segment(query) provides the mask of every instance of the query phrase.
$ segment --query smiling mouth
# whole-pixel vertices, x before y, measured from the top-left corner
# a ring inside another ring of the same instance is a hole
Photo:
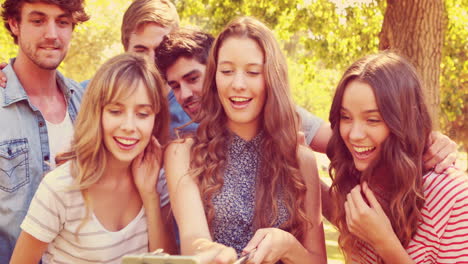
[[[229,99],[233,108],[240,109],[242,109],[248,106],[248,105],[253,99],[254,98],[236,97],[230,97]]]
[[[353,150],[354,153],[356,158],[362,160],[366,159],[375,151],[376,147],[362,147],[352,146]]]
[[[114,137],[114,139],[118,144],[120,146],[124,148],[130,148],[137,144],[139,140],[137,139],[128,139],[124,138]]]

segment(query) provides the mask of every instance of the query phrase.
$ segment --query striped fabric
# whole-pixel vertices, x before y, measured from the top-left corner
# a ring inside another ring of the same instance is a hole
[[[72,191],[68,189],[72,182],[69,170],[69,163],[66,163],[45,176],[38,189],[31,203],[28,213],[21,226],[23,230],[39,240],[49,243],[48,247],[42,259],[43,263],[73,263],[80,264],[103,263],[121,263],[122,256],[126,254],[137,254],[147,252],[148,246],[146,216],[142,208],[137,216],[124,228],[115,232],[108,231],[102,226],[96,217],[92,213],[92,219],[80,229],[77,238],[74,234],[85,215],[84,199],[80,191]]]
[[[413,260],[418,264],[441,263],[468,263],[468,177],[463,173],[453,168],[450,168],[442,174],[438,174],[431,172],[423,176],[424,184],[424,194],[426,199],[425,204],[422,210],[422,216],[421,223],[415,235],[409,244],[406,250]],[[353,257],[353,263],[376,263],[377,256],[373,248],[365,242],[359,242],[360,249],[357,255]]]

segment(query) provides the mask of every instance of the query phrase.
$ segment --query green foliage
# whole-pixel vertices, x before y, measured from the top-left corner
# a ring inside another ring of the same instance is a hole
[[[441,126],[445,133],[462,144],[466,150],[468,146],[468,130],[466,126],[468,121],[468,56],[467,52],[468,48],[468,0],[445,0],[448,19],[442,58],[440,83],[441,101]]]

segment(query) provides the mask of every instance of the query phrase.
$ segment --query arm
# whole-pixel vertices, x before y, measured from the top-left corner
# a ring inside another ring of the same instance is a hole
[[[273,263],[281,259],[285,263],[326,263],[326,257],[323,227],[321,217],[321,208],[319,182],[318,174],[314,157],[312,151],[304,147],[300,147],[299,154],[300,172],[304,177],[307,188],[305,202],[306,206],[305,210],[306,216],[311,223],[307,229],[302,242],[297,240],[292,234],[276,228],[271,228],[259,229],[243,251],[250,252],[256,248],[256,251],[248,262],[255,263]]]
[[[165,152],[165,166],[170,198],[173,211],[179,230],[181,246],[181,254],[186,255],[193,255],[197,249],[194,244],[196,240],[202,238],[212,242],[198,186],[194,179],[188,175],[190,160],[190,154],[192,142],[189,138],[182,143],[173,143],[168,146]]]
[[[332,222],[333,206],[329,191],[330,187],[324,181],[320,179],[320,184],[321,200],[322,210],[322,214],[328,221]]]
[[[316,134],[312,140],[310,144],[310,146],[314,151],[322,153],[325,153],[329,141],[332,135],[332,132],[330,124],[331,123],[323,122],[319,128]]]
[[[134,180],[141,197],[147,218],[149,251],[151,252],[159,248],[160,248],[169,253],[177,253],[174,236],[172,232],[172,224],[168,220],[168,216],[170,208],[168,204],[161,210],[160,203],[160,197],[156,190],[157,182],[160,170],[160,163],[162,156],[162,152],[161,147],[154,136],[146,149],[146,150],[135,159],[132,165],[132,169]]]
[[[34,264],[39,263],[40,260],[48,245],[48,243],[43,242],[37,239],[26,232],[22,231],[18,239],[11,258],[10,264],[30,264],[28,263]]]
[[[352,189],[348,195],[345,203],[346,221],[350,232],[354,235],[371,245],[376,251],[379,256],[383,259],[385,263],[392,264],[413,264],[414,262],[403,247],[395,233],[388,218],[374,195],[366,183],[363,183],[362,189],[359,185]],[[361,193],[361,189],[368,201],[369,205],[365,202]]]

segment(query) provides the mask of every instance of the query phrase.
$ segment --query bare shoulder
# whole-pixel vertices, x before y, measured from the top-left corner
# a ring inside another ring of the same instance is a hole
[[[314,153],[309,147],[300,145],[298,148],[298,153],[297,153],[300,171],[303,176],[305,181],[308,183],[317,184],[319,179],[318,178],[318,174],[316,160]]]

